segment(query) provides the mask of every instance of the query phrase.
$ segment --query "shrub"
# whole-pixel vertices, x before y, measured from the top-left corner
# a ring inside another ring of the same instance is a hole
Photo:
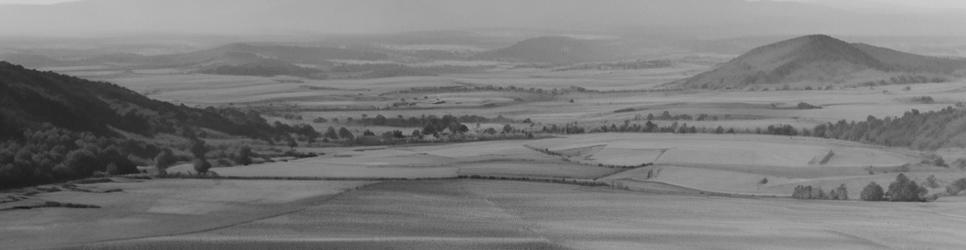
[[[882,187],[875,182],[871,182],[865,187],[863,189],[860,195],[861,200],[866,201],[880,201],[884,200],[884,192]]]

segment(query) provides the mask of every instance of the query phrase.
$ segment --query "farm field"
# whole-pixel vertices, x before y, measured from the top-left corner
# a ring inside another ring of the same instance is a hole
[[[65,247],[74,245],[120,239],[132,239],[149,236],[185,234],[243,222],[258,218],[296,211],[309,204],[317,204],[342,192],[372,183],[361,181],[265,181],[189,180],[166,179],[145,181],[128,181],[120,180],[116,182],[79,185],[82,189],[103,190],[119,189],[121,192],[93,193],[66,190],[58,192],[42,193],[25,200],[2,204],[4,208],[48,201],[101,206],[96,209],[50,208],[23,210],[12,210],[0,212],[0,245],[10,249]]]
[[[389,247],[405,249],[436,248],[488,249],[497,248],[557,249],[646,248],[675,249],[711,248],[738,249],[746,248],[797,249],[845,248],[854,249],[909,248],[955,248],[963,243],[963,202],[959,200],[938,202],[927,205],[831,201],[800,201],[781,199],[743,199],[680,195],[660,195],[558,184],[496,181],[445,181],[387,182],[369,186],[293,213],[195,234],[107,242],[85,246],[91,249],[140,248],[233,249],[319,247],[324,248],[380,248]]]
[[[95,191],[75,189],[31,194],[13,192],[0,206],[0,246],[19,248],[122,249],[284,249],[288,248],[515,249],[946,249],[964,245],[966,198],[948,195],[930,203],[858,202],[862,189],[872,181],[886,187],[901,173],[918,183],[930,183],[925,195],[939,195],[966,174],[963,167],[940,167],[936,155],[957,166],[956,159],[966,159],[966,149],[946,148],[933,152],[803,136],[774,136],[754,132],[777,124],[809,129],[821,124],[898,116],[913,110],[925,112],[966,105],[964,81],[855,87],[820,82],[799,91],[776,84],[766,89],[679,89],[669,83],[703,73],[729,61],[730,55],[699,59],[669,59],[666,67],[614,70],[607,63],[561,66],[469,59],[420,60],[397,54],[384,60],[335,60],[329,67],[369,67],[379,63],[410,67],[465,66],[473,69],[441,73],[411,72],[351,72],[339,75],[255,76],[203,74],[196,68],[55,67],[46,69],[89,79],[115,83],[154,99],[194,107],[230,107],[255,110],[274,128],[307,124],[319,132],[313,135],[296,126],[267,140],[234,138],[227,133],[210,129],[196,135],[172,127],[172,131],[201,139],[214,150],[201,153],[218,163],[210,175],[198,175],[187,153],[194,153],[194,144],[174,148],[180,164],[166,169],[171,178],[142,180],[115,178],[113,182],[78,185]],[[850,201],[797,200],[790,197],[799,185],[829,190],[845,186]],[[659,126],[698,128],[675,133],[606,133],[649,123]],[[255,164],[247,165],[235,160],[242,144],[253,144]],[[446,114],[467,120],[435,124]],[[67,208],[65,204],[100,207],[95,209]],[[301,158],[300,152],[319,153],[316,157]],[[87,228],[110,228],[85,235]],[[338,135],[320,135],[331,127]],[[569,134],[571,126],[582,130]]]
[[[424,146],[399,146],[364,149],[353,149],[349,148],[327,152],[326,156],[255,165],[213,169],[219,176],[230,177],[310,178],[391,179],[451,178],[461,176],[545,177],[595,178],[611,174],[620,170],[570,162],[526,148],[527,141],[512,140],[510,141],[496,141]],[[168,172],[192,173],[191,165],[187,164],[169,169]]]
[[[777,124],[784,124],[809,128],[819,124],[844,120],[864,120],[869,116],[881,117],[898,116],[913,109],[925,112],[956,105],[965,91],[961,81],[942,83],[843,88],[831,90],[711,91],[688,91],[666,90],[662,84],[701,72],[709,66],[682,64],[670,68],[622,71],[554,71],[546,69],[493,69],[483,73],[365,79],[314,80],[289,77],[265,77],[210,75],[181,72],[136,71],[118,74],[97,74],[69,69],[54,69],[92,79],[110,81],[157,99],[190,105],[250,105],[266,107],[284,107],[285,112],[301,114],[306,122],[318,117],[333,119],[359,118],[360,114],[383,115],[387,117],[453,114],[469,114],[491,117],[501,116],[520,120],[531,118],[537,127],[577,122],[582,126],[592,128],[661,113],[667,111],[674,115],[686,114],[695,117],[701,114],[717,116],[723,119],[696,121],[678,121],[694,126],[713,128],[718,126],[743,130],[751,130]],[[604,92],[574,92],[550,96],[521,91],[532,88],[548,91],[555,89],[569,89],[575,86],[586,86],[588,90]],[[450,88],[474,88],[478,87],[513,87],[519,90],[453,90]],[[794,109],[800,102],[822,107],[818,109]],[[925,96],[935,100],[924,104],[913,99]],[[324,123],[317,126],[347,126],[339,123]],[[392,107],[403,100],[411,105]],[[654,121],[665,126],[671,121]]]

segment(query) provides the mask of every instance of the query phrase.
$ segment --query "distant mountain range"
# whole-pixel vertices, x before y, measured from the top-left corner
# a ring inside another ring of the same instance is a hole
[[[809,35],[779,42],[754,49],[710,71],[668,84],[673,87],[719,89],[739,89],[759,87],[765,88],[790,85],[817,87],[832,85],[908,83],[917,82],[943,81],[949,78],[962,76],[966,71],[966,60],[923,56],[865,44],[847,42],[825,35]]]
[[[567,64],[600,60],[612,59],[614,53],[605,46],[600,41],[584,40],[561,36],[544,36],[524,40],[508,47],[487,52],[480,54],[477,58],[497,60],[503,60],[534,63]]]

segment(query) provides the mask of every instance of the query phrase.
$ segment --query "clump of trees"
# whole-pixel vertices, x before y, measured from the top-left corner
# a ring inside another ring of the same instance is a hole
[[[895,84],[904,84],[927,83],[940,83],[949,81],[948,79],[940,77],[930,77],[919,75],[898,75],[900,76],[895,76],[888,79],[884,79],[877,81],[869,81],[861,83],[860,82],[860,86],[877,86]]]
[[[504,117],[501,115],[494,118],[490,118],[474,115],[465,115],[459,116],[449,115],[445,115],[441,117],[433,115],[423,115],[418,117],[414,116],[408,118],[401,115],[394,117],[386,117],[380,114],[373,117],[369,117],[363,114],[362,118],[354,121],[362,125],[371,126],[411,127],[419,127],[432,126],[438,130],[449,127],[457,123],[516,123],[517,121]]]
[[[961,178],[948,185],[946,188],[946,193],[949,195],[957,195],[961,194],[965,189],[966,191],[966,178]]]
[[[0,142],[0,188],[8,188],[40,184],[89,177],[97,173],[106,174],[125,174],[137,172],[136,164],[144,159],[149,159],[161,150],[155,146],[133,140],[99,137],[89,132],[73,132],[46,124],[39,127],[26,129],[22,134],[20,140],[9,140]]]
[[[906,176],[904,174],[900,173],[893,182],[889,185],[887,190],[884,190],[881,186],[874,182],[867,185],[863,190],[861,194],[861,199],[865,201],[881,201],[904,202],[923,202],[927,200],[926,197],[928,190],[924,187],[911,180]]]
[[[802,185],[796,186],[794,191],[792,197],[796,199],[813,200],[848,200],[848,191],[845,185],[843,184],[838,187],[838,188],[831,190],[827,193],[820,187],[806,186]]]
[[[886,193],[886,197],[889,201],[898,202],[922,202],[926,201],[925,196],[929,191],[924,187],[911,180],[903,174],[901,172],[897,177],[895,181],[890,184]]]

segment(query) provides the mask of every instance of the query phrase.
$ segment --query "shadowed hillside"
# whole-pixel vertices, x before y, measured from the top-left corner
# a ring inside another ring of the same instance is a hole
[[[686,79],[672,83],[671,85],[688,88],[701,88],[720,89],[743,88],[756,85],[785,84],[794,83],[841,84],[857,83],[861,81],[875,82],[901,74],[906,75],[925,76],[930,80],[962,73],[966,66],[966,61],[931,57],[911,54],[864,44],[852,44],[824,35],[812,35],[792,39],[756,48],[720,66],[714,70]]]
[[[118,134],[112,129],[116,129],[148,136],[160,133],[177,133],[186,129],[207,128],[232,134],[258,138],[268,138],[276,134],[275,130],[256,114],[226,109],[195,109],[150,99],[135,92],[110,83],[89,81],[69,76],[32,70],[4,62],[0,62],[0,115],[5,127],[0,138],[17,137],[23,129],[46,123],[73,131],[85,131],[104,136],[114,136]]]

